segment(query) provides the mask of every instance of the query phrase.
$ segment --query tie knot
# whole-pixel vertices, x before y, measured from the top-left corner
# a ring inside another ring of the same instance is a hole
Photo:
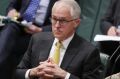
[[[56,41],[56,46],[57,48],[61,48],[62,44],[59,40],[57,43]]]

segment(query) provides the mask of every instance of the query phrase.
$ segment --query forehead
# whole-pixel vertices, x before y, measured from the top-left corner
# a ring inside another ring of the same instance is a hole
[[[56,16],[61,17],[71,17],[70,7],[67,5],[65,5],[61,4],[60,6],[60,4],[55,6],[54,7],[52,11],[52,16],[55,16],[58,17]]]

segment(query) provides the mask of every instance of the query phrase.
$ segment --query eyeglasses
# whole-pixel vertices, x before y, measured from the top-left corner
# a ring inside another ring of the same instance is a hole
[[[77,20],[75,19],[69,20],[59,19],[55,18],[51,18],[52,25],[53,23],[55,25],[58,21],[60,25],[65,25],[72,21]]]

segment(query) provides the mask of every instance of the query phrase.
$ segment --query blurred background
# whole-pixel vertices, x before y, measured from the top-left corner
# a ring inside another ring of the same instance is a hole
[[[93,40],[94,36],[97,34],[101,34],[100,30],[99,26],[100,28],[100,20],[104,14],[109,4],[110,0],[79,0],[79,4],[80,4],[82,10],[81,21],[80,27],[77,29],[77,32],[78,34],[86,39],[91,42],[94,43]],[[7,6],[10,0],[0,0],[0,15],[5,15],[6,9]]]

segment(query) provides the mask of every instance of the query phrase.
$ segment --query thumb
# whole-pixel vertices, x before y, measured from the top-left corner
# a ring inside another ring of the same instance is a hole
[[[55,64],[54,60],[52,59],[54,58],[49,58],[49,62],[53,64]]]

